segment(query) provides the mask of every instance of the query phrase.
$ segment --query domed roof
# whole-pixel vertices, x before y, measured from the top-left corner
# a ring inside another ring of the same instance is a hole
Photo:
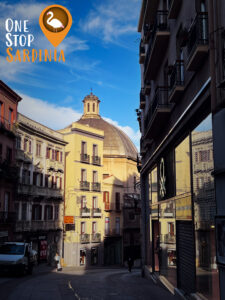
[[[76,122],[78,122],[78,123],[99,129],[104,131],[104,136],[103,153],[105,156],[120,157],[124,157],[130,158],[134,160],[136,160],[137,156],[137,150],[136,148],[130,139],[123,131],[111,124],[107,122],[103,119],[101,117],[99,118],[82,118]]]
[[[99,113],[99,105],[100,101],[98,97],[91,93],[85,97],[83,101],[84,105],[84,113],[80,120],[77,121],[78,123],[92,127],[104,131],[104,135],[103,154],[104,156],[113,157],[126,157],[135,160],[137,159],[137,149],[127,135],[123,131],[111,124],[102,119]]]

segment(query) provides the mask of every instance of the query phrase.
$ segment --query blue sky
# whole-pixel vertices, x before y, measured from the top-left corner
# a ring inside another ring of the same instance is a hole
[[[140,86],[140,76],[138,60],[139,36],[137,29],[141,0],[70,0],[49,2],[45,1],[0,1],[0,79],[21,95],[23,99],[19,106],[19,111],[32,118],[54,129],[59,129],[64,127],[81,116],[83,109],[82,99],[93,89],[93,93],[99,97],[101,101],[100,112],[102,116],[125,131],[138,147],[140,135],[136,118],[135,110],[138,106]],[[42,32],[38,24],[39,15],[44,8],[52,4],[60,4],[68,8],[73,18],[73,23],[69,33],[65,39],[57,48],[65,51],[66,63],[32,63],[6,62],[5,23],[6,18],[29,20],[30,33],[34,34],[35,38],[33,45],[34,49],[54,49]]]

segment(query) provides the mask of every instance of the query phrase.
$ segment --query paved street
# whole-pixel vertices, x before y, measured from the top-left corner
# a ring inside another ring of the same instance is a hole
[[[133,270],[131,274],[125,269],[121,268],[115,269],[105,269],[107,268],[85,270],[79,269],[66,268],[61,272],[56,272],[50,268],[41,266],[42,267],[37,267],[32,276],[6,278],[2,277],[0,279],[0,290],[1,300],[17,300],[21,299],[25,300],[52,299],[56,300],[65,299],[70,300],[78,299],[87,300],[91,299],[95,300],[106,299],[150,299],[155,300],[159,299],[174,300],[179,298],[170,294],[167,290],[160,286],[155,284],[151,281],[141,277],[140,270]]]

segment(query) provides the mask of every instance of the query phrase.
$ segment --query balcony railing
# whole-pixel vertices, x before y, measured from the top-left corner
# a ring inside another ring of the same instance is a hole
[[[2,211],[0,213],[0,222],[1,224],[6,223],[14,223],[16,219],[16,212],[12,212]]]
[[[140,42],[139,51],[139,63],[142,64],[144,63],[145,59],[145,48],[142,41]]]
[[[101,184],[97,182],[93,182],[92,185],[92,191],[99,192],[101,191]]]
[[[171,105],[168,104],[168,88],[166,87],[158,86],[155,92],[155,95],[149,108],[147,115],[145,119],[145,126],[146,130],[145,134],[146,138],[149,134],[149,138],[153,138],[153,135],[158,133],[162,125],[163,126],[167,121],[167,117],[168,117],[171,110]]]
[[[144,67],[145,79],[148,73],[148,79],[155,79],[156,74],[157,74],[159,62],[162,60],[162,57],[166,51],[168,41],[169,41],[170,32],[169,31],[167,15],[168,17],[168,11],[158,11],[156,16],[155,23],[152,30],[150,38],[147,52],[145,60]]]
[[[92,164],[95,165],[99,165],[100,167],[101,163],[101,158],[98,156],[92,156]]]
[[[80,161],[84,163],[90,163],[90,156],[85,153],[81,153],[80,156]]]
[[[172,234],[163,234],[160,236],[160,240],[162,243],[169,244],[175,244],[176,242],[176,236]]]
[[[144,109],[145,107],[145,102],[146,104],[145,100],[144,89],[142,88],[140,92],[140,109]]]
[[[88,234],[84,233],[86,234],[81,234],[80,237],[80,243],[90,243],[90,234]]]
[[[94,217],[101,217],[101,209],[99,208],[93,208],[92,215]]]
[[[208,14],[206,13],[198,13],[190,28],[189,33],[187,44],[188,61],[187,66],[187,70],[193,71],[198,69],[199,66],[202,62],[208,52]]]
[[[90,188],[90,183],[86,181],[81,181],[80,184],[80,189],[83,190],[87,190],[87,192]]]
[[[93,243],[97,243],[101,242],[101,234],[99,233],[94,233],[96,234],[92,234],[91,241]]]
[[[25,221],[16,221],[16,225],[15,228],[16,232],[26,231],[30,231],[49,230],[61,230],[63,229],[62,224],[63,223],[58,220],[35,220],[27,221],[23,220]]]
[[[80,213],[81,217],[90,217],[91,215],[91,210],[89,208],[85,207],[84,207],[80,209]]]
[[[18,194],[27,195],[37,196],[42,196],[48,198],[52,198],[57,199],[60,201],[64,200],[63,199],[63,190],[59,190],[45,187],[43,187],[32,185],[20,183],[19,185],[18,183],[18,188],[17,190]]]
[[[177,99],[183,91],[184,89],[184,64],[183,60],[177,60],[172,69],[172,71],[169,77],[169,102],[176,102]]]

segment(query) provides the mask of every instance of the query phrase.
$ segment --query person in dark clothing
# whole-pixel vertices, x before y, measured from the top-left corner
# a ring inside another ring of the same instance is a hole
[[[128,260],[128,269],[130,273],[133,265],[133,261],[131,257],[129,257]]]

